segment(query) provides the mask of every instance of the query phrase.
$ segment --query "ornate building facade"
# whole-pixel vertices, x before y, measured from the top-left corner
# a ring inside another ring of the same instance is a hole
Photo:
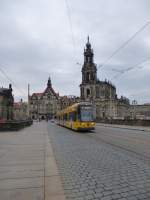
[[[46,89],[41,93],[34,93],[30,96],[29,97],[29,113],[31,118],[34,119],[49,119],[53,117],[59,109],[59,94],[55,92],[53,88],[52,89],[51,79],[49,78],[48,80]]]
[[[72,104],[79,103],[80,102],[80,98],[76,96],[70,95],[68,96],[61,96],[59,99],[59,103],[60,107],[59,105],[60,110],[64,109],[69,106],[74,105]]]
[[[9,88],[0,88],[0,120],[12,120],[13,118],[13,108],[14,98],[12,94],[12,89],[11,84],[9,84]]]
[[[94,62],[94,55],[93,50],[89,41],[89,36],[86,44],[86,48],[84,50],[84,63],[82,69],[82,82],[80,85],[80,92],[81,100],[84,101],[90,101],[95,105],[96,113],[96,118],[99,119],[109,118],[108,119],[114,118],[112,119],[119,118],[123,118],[128,117],[129,113],[128,111],[130,106],[129,101],[128,99],[124,97],[118,98],[116,92],[116,87],[110,82],[106,80],[104,81],[100,81],[97,77],[97,68],[95,63]]]

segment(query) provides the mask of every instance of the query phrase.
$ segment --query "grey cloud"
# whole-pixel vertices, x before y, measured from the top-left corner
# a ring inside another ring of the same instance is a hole
[[[83,1],[77,0],[68,1],[71,11],[72,25],[75,43],[75,50],[72,43],[72,37],[67,14],[67,9],[64,1],[56,0],[21,0],[0,0],[0,65],[14,81],[18,85],[26,92],[28,83],[31,83],[31,91],[39,92],[44,90],[49,75],[51,76],[54,89],[61,94],[72,94],[79,95],[79,85],[81,81],[81,66],[75,64],[78,62],[83,63],[83,51],[88,33],[89,33],[91,42],[95,55],[95,62],[99,65],[108,57],[134,33],[143,25],[150,20],[149,8],[150,4],[148,0],[125,0],[92,0]],[[98,70],[98,77],[103,80],[106,78],[110,79],[116,86],[119,95],[123,94],[129,96],[133,93],[135,98],[140,102],[147,102],[149,97],[147,93],[150,84],[149,77],[150,71],[145,67],[138,69],[132,70],[126,73],[114,80],[111,78],[118,73],[111,70],[112,68],[119,69],[125,69],[139,62],[149,56],[149,33],[150,27],[148,27],[140,34],[125,48],[110,60],[104,68]],[[1,74],[0,85],[8,85],[8,81],[4,80]],[[19,93],[14,87],[14,93],[16,97],[21,98]],[[137,92],[137,84],[139,89]]]

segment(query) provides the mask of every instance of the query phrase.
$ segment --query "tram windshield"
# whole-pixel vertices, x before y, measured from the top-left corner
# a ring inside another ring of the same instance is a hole
[[[91,106],[81,106],[80,109],[81,121],[87,121],[85,122],[89,121],[93,121],[93,110]]]

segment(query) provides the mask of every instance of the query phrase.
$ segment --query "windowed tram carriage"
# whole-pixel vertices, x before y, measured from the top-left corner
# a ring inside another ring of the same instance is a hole
[[[71,106],[70,106],[63,110],[57,113],[57,124],[61,125],[68,128],[78,131],[87,130],[94,130],[95,126],[94,108],[92,104],[87,102],[80,102],[82,103],[77,103]]]

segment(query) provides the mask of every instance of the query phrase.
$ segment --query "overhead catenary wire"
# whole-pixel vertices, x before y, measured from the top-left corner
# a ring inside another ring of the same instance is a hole
[[[148,94],[146,95],[150,96],[149,92],[149,88],[143,91],[136,90],[138,91],[136,93],[132,93],[128,95],[133,98],[135,97],[133,96],[141,95],[145,94],[143,95]]]
[[[150,60],[150,57],[147,57],[147,58],[137,63],[137,64],[127,68],[119,72],[118,70],[119,74],[115,75],[112,79],[112,80],[115,79],[125,73],[133,69],[138,67],[144,63]]]
[[[5,81],[5,78],[3,74],[1,72],[0,75],[0,79],[1,81]]]
[[[10,83],[12,83],[15,88],[24,96],[26,96],[26,95],[15,83],[6,73],[2,68],[0,68],[0,72],[4,75],[6,79],[10,81]]]
[[[104,65],[105,65],[119,52],[131,42],[137,35],[143,31],[146,27],[150,25],[150,21],[149,21],[146,23],[137,31],[125,42],[117,49],[105,60],[104,61],[99,67],[104,67]]]
[[[76,46],[74,33],[73,28],[72,22],[71,11],[68,1],[69,0],[65,0],[65,1],[67,12],[68,19],[70,27],[72,42],[73,46],[74,56],[76,53]]]

